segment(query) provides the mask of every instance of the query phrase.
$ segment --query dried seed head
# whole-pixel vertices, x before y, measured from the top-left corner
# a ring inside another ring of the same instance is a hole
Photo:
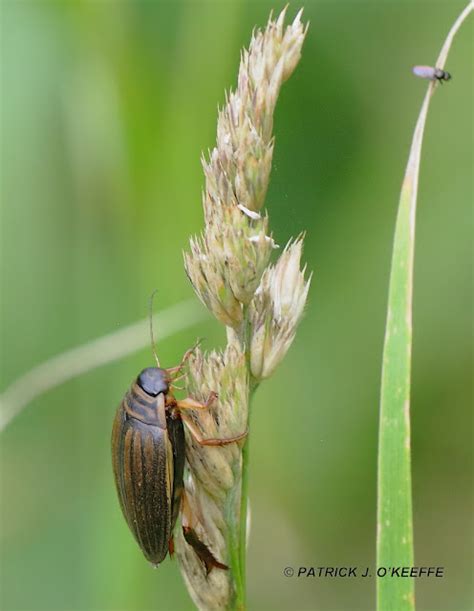
[[[305,281],[305,268],[300,271],[300,263],[302,251],[302,237],[293,242],[289,242],[276,264],[266,270],[250,308],[250,315],[253,328],[253,333],[251,343],[251,367],[252,375],[258,380],[269,377],[285,355],[294,338],[297,326],[302,316],[311,280],[311,276]]]
[[[186,271],[199,298],[218,319],[227,326],[228,345],[224,353],[214,352],[205,356],[199,349],[190,357],[187,389],[193,398],[205,402],[211,392],[218,392],[218,402],[208,410],[193,410],[188,418],[188,426],[204,438],[234,438],[246,431],[251,374],[258,380],[269,376],[283,357],[292,341],[303,310],[310,282],[300,270],[301,238],[287,245],[276,265],[269,268],[271,253],[276,246],[269,232],[267,215],[261,212],[267,191],[273,154],[273,113],[282,83],[291,75],[299,60],[306,31],[301,22],[299,13],[291,25],[284,27],[285,9],[276,20],[270,19],[265,30],[254,32],[248,51],[242,52],[237,89],[226,96],[226,103],[219,113],[216,148],[202,161],[205,175],[203,202],[205,226],[202,235],[191,240],[191,252],[184,254]],[[186,434],[186,452],[187,470],[182,516],[187,538],[179,531],[176,536],[177,553],[186,583],[196,605],[201,609],[229,609],[241,594],[239,585],[241,533],[242,441],[219,447],[202,446],[190,434]]]
[[[240,65],[237,90],[228,94],[226,104],[219,114],[217,136],[217,146],[212,153],[208,163],[204,162],[208,191],[212,200],[228,202],[226,195],[230,192],[240,203],[252,210],[259,210],[263,205],[268,185],[273,151],[272,131],[274,110],[282,83],[292,74],[300,58],[306,30],[301,22],[301,10],[291,24],[284,28],[285,8],[276,21],[270,19],[264,31],[258,30],[254,33],[248,50],[243,51]],[[218,188],[225,185],[224,189]]]
[[[220,563],[229,564],[229,514],[238,519],[241,481],[241,443],[234,443],[219,447],[212,447],[200,445],[188,431],[186,437],[186,452],[188,471],[185,481],[185,507],[182,518],[183,524],[191,526],[199,538]],[[226,439],[238,436],[246,430],[248,409],[248,374],[244,356],[235,343],[228,346],[224,353],[215,352],[205,355],[198,349],[189,361],[188,388],[193,397],[204,402],[211,392],[218,392],[218,399],[209,410],[192,410],[192,423],[204,439],[214,438]],[[183,574],[195,602],[199,608],[228,608],[232,594],[232,576],[229,572],[214,568],[208,575],[206,568],[192,547],[184,540],[182,533],[178,532],[176,546]]]
[[[242,53],[237,90],[228,94],[224,108],[218,113],[217,144],[203,164],[206,181],[203,203],[206,226],[201,238],[191,240],[191,253],[185,255],[185,264],[188,275],[198,296],[220,321],[235,328],[243,321],[240,304],[249,305],[260,282],[263,271],[267,267],[274,243],[268,232],[268,219],[258,213],[264,203],[270,175],[273,151],[272,125],[274,109],[282,83],[289,77],[298,63],[305,34],[299,13],[291,25],[283,28],[285,9],[275,22],[271,18],[265,30],[255,32],[248,51]]]

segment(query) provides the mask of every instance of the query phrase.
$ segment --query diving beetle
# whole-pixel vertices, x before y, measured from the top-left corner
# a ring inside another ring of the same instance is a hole
[[[173,531],[177,520],[184,491],[183,478],[185,459],[185,439],[183,421],[199,445],[220,446],[240,441],[247,435],[247,431],[234,437],[222,439],[203,439],[189,418],[180,412],[185,409],[208,409],[217,397],[216,393],[211,393],[206,403],[200,403],[189,397],[178,401],[173,394],[176,380],[181,377],[184,366],[195,347],[187,351],[179,366],[167,369],[161,368],[154,343],[152,321],[150,315],[150,332],[153,352],[157,366],[144,368],[132,384],[117,410],[112,431],[112,460],[116,487],[122,511],[132,533],[146,558],[156,567],[163,561],[168,553],[173,554]],[[211,552],[196,537],[188,535],[186,539],[204,563],[207,556],[204,547],[213,559]],[[215,560],[214,567],[228,568]]]

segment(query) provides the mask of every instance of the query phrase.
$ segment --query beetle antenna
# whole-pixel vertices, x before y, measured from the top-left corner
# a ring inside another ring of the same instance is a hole
[[[159,359],[157,354],[153,328],[153,300],[156,293],[158,289],[155,289],[150,297],[149,306],[149,323],[150,335],[152,350],[156,363],[158,368],[160,368],[160,364]]]

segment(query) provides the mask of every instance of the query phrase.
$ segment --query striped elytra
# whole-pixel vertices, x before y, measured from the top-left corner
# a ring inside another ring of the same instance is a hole
[[[157,565],[163,561],[169,551],[172,534],[178,514],[183,487],[183,478],[185,447],[183,424],[179,414],[169,406],[176,402],[169,391],[167,370],[155,367],[143,370],[126,394],[116,413],[112,434],[112,450],[113,468],[118,496],[124,516],[134,536],[145,556],[152,564]]]

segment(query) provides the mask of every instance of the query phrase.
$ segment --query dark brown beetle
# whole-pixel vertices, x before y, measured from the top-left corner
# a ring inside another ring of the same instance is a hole
[[[238,441],[246,436],[247,432],[235,437],[226,439],[202,439],[192,422],[180,413],[180,409],[207,409],[217,397],[213,392],[204,405],[190,398],[179,401],[173,395],[174,382],[180,377],[185,363],[194,349],[188,350],[179,366],[167,369],[161,368],[154,346],[153,333],[150,318],[150,327],[153,350],[157,366],[144,369],[127,392],[116,413],[112,434],[112,459],[116,486],[122,511],[131,531],[147,559],[156,566],[162,562],[168,553],[173,551],[173,532],[179,512],[183,493],[183,474],[185,459],[185,443],[183,419],[194,437],[201,445],[220,446]],[[188,537],[188,541],[201,559],[203,558],[202,543],[195,537]],[[227,568],[216,560],[215,567]]]

